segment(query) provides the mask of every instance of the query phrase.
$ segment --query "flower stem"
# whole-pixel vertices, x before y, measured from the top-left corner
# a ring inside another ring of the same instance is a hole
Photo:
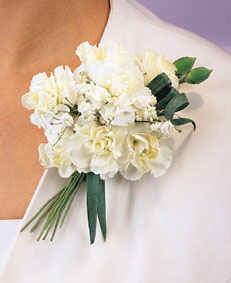
[[[43,205],[39,211],[23,226],[20,232],[24,231],[37,217],[39,217],[29,232],[33,232],[45,218],[45,222],[37,240],[38,242],[41,238],[45,240],[54,224],[54,226],[51,238],[50,240],[53,241],[58,226],[61,219],[60,229],[61,228],[73,202],[74,198],[78,191],[81,184],[85,177],[84,173],[76,172],[72,174],[72,177],[69,183]],[[64,214],[62,218],[63,211]]]

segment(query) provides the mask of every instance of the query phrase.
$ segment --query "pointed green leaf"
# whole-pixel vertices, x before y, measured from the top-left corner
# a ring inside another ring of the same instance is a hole
[[[183,125],[188,123],[192,123],[192,124],[194,128],[194,132],[196,129],[196,123],[192,120],[188,118],[178,118],[176,119],[172,119],[170,120],[173,125],[178,126]]]
[[[211,73],[213,71],[206,68],[202,67],[197,67],[199,68],[192,69],[186,76],[182,81],[191,84],[199,84],[209,78],[209,77]]]
[[[90,234],[90,240],[91,244],[93,244],[95,240],[96,230],[96,226],[97,214],[99,221],[104,240],[106,240],[106,214],[105,193],[105,184],[104,180],[101,180],[99,175],[95,174],[91,172],[87,174],[87,201],[88,219],[88,223]]]
[[[176,73],[178,77],[181,77],[187,74],[192,68],[196,60],[196,57],[184,57],[180,58],[174,62],[175,67],[176,65],[177,71]]]
[[[97,212],[100,225],[104,240],[106,241],[106,210],[105,193],[105,181],[101,179],[100,179],[99,175],[97,175],[99,179],[98,180],[97,198]]]
[[[165,108],[164,112],[164,116],[168,119],[170,120],[172,119],[175,112],[182,110],[188,106],[189,104],[189,102],[185,94],[184,93],[180,93],[172,99],[170,101]]]
[[[95,188],[97,187],[98,179],[96,178],[94,173],[91,172],[87,174],[87,207],[88,219],[88,223],[90,235],[90,243],[93,244],[95,240],[96,230],[97,210],[97,205]]]

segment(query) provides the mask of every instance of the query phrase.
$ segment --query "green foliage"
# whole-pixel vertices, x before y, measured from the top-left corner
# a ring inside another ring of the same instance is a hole
[[[60,228],[62,226],[76,194],[77,193],[82,182],[85,174],[76,172],[74,172],[69,183],[62,189],[44,204],[40,210],[23,226],[20,232],[24,231],[29,225],[37,219],[37,220],[31,228],[30,232],[34,232],[41,223],[45,220],[43,227],[39,236],[37,240],[38,242],[42,237],[42,240],[45,240],[52,227],[53,229],[52,235],[50,240],[53,241],[57,228],[61,220]]]
[[[180,118],[171,119],[171,123],[176,126],[180,126],[188,123],[192,123],[194,130],[195,132],[196,128],[196,123],[192,120],[188,118],[184,118],[178,117]]]
[[[191,84],[199,84],[209,78],[209,77],[211,73],[213,71],[203,67],[197,67],[199,68],[192,69],[185,77],[183,81],[184,82]]]
[[[148,83],[147,87],[151,90],[152,94],[156,96],[158,101],[158,94],[160,94],[164,89],[172,84],[170,79],[169,78],[165,73],[160,73],[162,74],[157,75],[153,80]]]
[[[96,232],[96,227],[97,215],[99,220],[99,221],[104,240],[106,240],[106,215],[105,194],[105,184],[104,180],[101,180],[99,175],[95,174],[91,172],[87,174],[87,205],[88,219],[88,223],[90,235],[90,243],[93,244],[95,240]]]
[[[176,75],[180,78],[188,73],[189,73],[193,66],[196,60],[196,57],[182,57],[175,61],[174,64],[176,66],[177,70]]]
[[[169,83],[170,79],[168,77],[165,73],[161,73],[161,74],[154,78],[147,86],[151,89],[153,95],[154,93],[157,98],[157,102],[156,107],[158,116],[162,116],[164,115],[166,119],[170,120],[173,125],[178,126],[183,125],[188,123],[192,123],[195,131],[196,128],[196,123],[192,120],[188,118],[174,118],[174,114],[179,111],[183,110],[185,108],[189,105],[189,102],[187,98],[185,93],[179,93],[175,88],[171,86],[171,83]]]

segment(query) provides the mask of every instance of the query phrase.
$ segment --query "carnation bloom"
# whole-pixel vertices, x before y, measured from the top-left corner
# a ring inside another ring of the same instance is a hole
[[[172,82],[173,86],[173,87],[177,88],[179,84],[179,80],[175,73],[176,71],[176,66],[172,63],[164,58],[164,56],[159,56],[156,52],[152,50],[146,49],[144,52],[143,57],[141,57],[137,55],[136,57],[136,61],[138,65],[144,74],[145,83],[146,85],[155,77],[159,74],[163,72],[169,77]]]
[[[111,128],[106,126],[102,126],[95,122],[90,122],[82,126],[77,123],[75,127],[75,134],[71,138],[67,148],[69,152],[70,157],[73,163],[76,167],[79,172],[93,172],[96,174],[100,174],[102,178],[110,177],[114,176],[118,170],[118,165],[117,160],[120,155],[120,151],[119,148],[126,129],[120,128],[118,127],[114,132]]]
[[[76,103],[76,92],[74,75],[73,74],[67,65],[64,70],[63,66],[59,66],[54,70],[54,74],[51,73],[51,76],[49,77],[44,73],[40,73],[34,76],[31,81],[30,92],[29,92],[22,96],[22,103],[24,107],[30,110],[38,110],[43,112],[52,111],[57,112],[59,107],[60,103],[68,103],[68,101],[74,104]]]
[[[172,157],[172,153],[169,147],[165,145],[163,140],[159,140],[155,133],[150,131],[149,126],[144,123],[134,123],[130,128],[127,135],[127,145],[129,154],[131,158],[130,162],[126,170],[120,172],[127,179],[133,181],[139,180],[145,173],[150,172],[154,177],[158,177],[164,174],[168,167],[170,166]]]
[[[66,129],[60,140],[56,140],[56,142],[54,143],[40,144],[38,148],[39,152],[39,158],[40,162],[45,168],[49,168],[54,167],[58,168],[59,174],[61,177],[66,178],[70,177],[72,173],[76,171],[76,169],[70,160],[66,146],[68,141],[73,133],[70,129]]]
[[[88,42],[84,42],[77,48],[76,53],[79,56],[82,63],[80,67],[75,70],[76,80],[82,82],[77,76],[81,76],[81,73],[85,73],[87,77],[91,80],[97,85],[105,88],[109,90],[110,94],[117,97],[124,93],[136,93],[141,86],[143,86],[144,81],[142,73],[134,62],[133,57],[124,51],[123,47],[118,43],[105,44],[101,43],[98,47],[94,46],[91,46]]]
[[[99,44],[98,47],[95,45],[93,46],[88,43],[90,42],[84,42],[78,46],[76,51],[77,57],[78,55],[80,59],[83,64],[90,64],[95,61],[119,62],[122,63],[132,60],[131,56],[126,52],[125,51],[122,45],[116,42],[112,42],[102,43]]]

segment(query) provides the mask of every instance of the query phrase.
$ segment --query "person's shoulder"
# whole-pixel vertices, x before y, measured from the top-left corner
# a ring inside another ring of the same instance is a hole
[[[116,2],[115,9],[115,13],[120,15],[120,16],[132,19],[138,24],[145,24],[153,26],[162,30],[163,34],[165,31],[166,33],[171,32],[181,37],[187,38],[187,39],[199,44],[203,46],[212,52],[215,52],[228,60],[231,60],[231,54],[225,50],[219,47],[215,44],[204,38],[190,31],[172,24],[165,21],[161,19],[151,11],[144,6],[136,0],[115,0]]]

